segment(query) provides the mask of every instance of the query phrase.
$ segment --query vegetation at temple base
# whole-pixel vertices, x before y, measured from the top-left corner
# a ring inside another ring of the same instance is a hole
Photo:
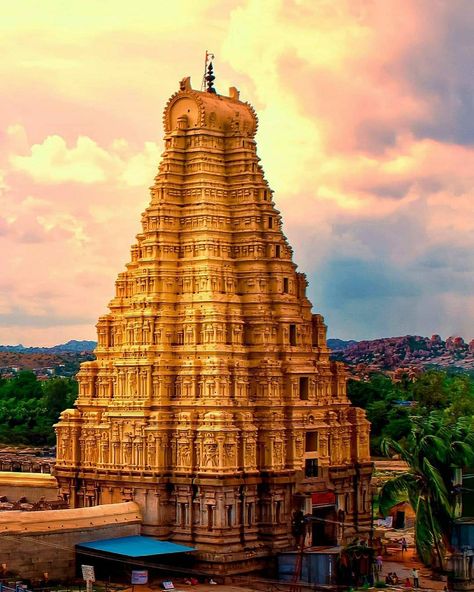
[[[366,410],[368,419],[371,423],[371,451],[373,455],[382,455],[381,444],[384,438],[389,438],[402,444],[406,442],[411,433],[413,416],[429,417],[432,412],[439,412],[447,425],[454,425],[460,417],[474,417],[474,378],[468,374],[436,370],[429,370],[412,379],[407,375],[402,376],[397,382],[382,374],[373,374],[369,380],[348,380],[348,396],[353,404]]]
[[[40,382],[32,371],[21,371],[15,377],[6,379],[0,377],[0,442],[4,444],[17,444],[38,445],[55,444],[55,438],[53,424],[57,421],[61,411],[73,405],[77,395],[77,382],[70,378],[54,378]]]
[[[459,417],[474,417],[474,377],[464,373],[436,370],[429,370],[414,378],[404,375],[396,381],[383,374],[374,374],[367,380],[348,380],[348,396],[354,405],[364,408],[371,423],[371,450],[373,455],[382,455],[381,445],[383,438],[389,438],[401,444],[406,443],[412,429],[411,416],[427,417],[434,411],[439,411],[448,424],[454,424]],[[54,378],[39,381],[31,371],[22,371],[12,378],[0,378],[0,443],[33,445],[52,444],[55,440],[53,426],[62,410],[73,405],[77,394],[77,382],[71,378]]]
[[[472,416],[454,419],[442,411],[432,411],[427,417],[410,417],[410,431],[403,445],[389,438],[382,440],[381,447],[386,456],[397,455],[408,464],[408,470],[384,483],[380,491],[379,504],[380,511],[384,516],[397,502],[408,501],[415,511],[415,542],[420,559],[427,565],[431,565],[444,571],[445,567],[445,559],[451,537],[452,520],[456,517],[455,507],[457,497],[453,482],[455,469],[474,465],[474,421]]]

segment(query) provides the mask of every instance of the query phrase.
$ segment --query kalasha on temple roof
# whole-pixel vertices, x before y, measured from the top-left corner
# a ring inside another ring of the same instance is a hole
[[[305,536],[307,545],[336,545],[370,529],[370,483],[369,424],[362,410],[352,407],[346,395],[346,380],[342,364],[330,361],[323,316],[313,313],[306,294],[307,280],[292,261],[292,250],[282,230],[282,222],[256,153],[257,116],[250,105],[241,101],[235,87],[225,96],[215,93],[212,70],[207,90],[194,90],[186,77],[167,104],[164,113],[165,149],[151,192],[151,202],[142,215],[142,227],[125,269],[118,276],[108,313],[98,319],[96,360],[81,364],[76,408],[64,411],[57,426],[57,461],[55,472],[63,496],[74,508],[133,500],[140,505],[143,517],[142,533],[194,547],[200,567],[219,574],[258,570],[279,550],[295,548]]]

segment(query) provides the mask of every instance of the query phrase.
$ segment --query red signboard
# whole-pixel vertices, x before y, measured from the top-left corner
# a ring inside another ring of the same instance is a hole
[[[334,505],[336,502],[336,498],[334,492],[328,491],[322,492],[312,493],[312,505]]]

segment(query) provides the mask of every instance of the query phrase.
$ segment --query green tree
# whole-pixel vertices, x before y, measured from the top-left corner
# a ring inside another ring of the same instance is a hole
[[[445,568],[444,558],[450,538],[452,521],[454,516],[454,500],[452,482],[454,469],[472,465],[474,458],[474,433],[472,417],[458,418],[454,424],[449,425],[442,413],[433,412],[427,417],[413,417],[411,431],[404,445],[392,439],[385,439],[382,443],[382,450],[388,456],[398,455],[408,464],[408,470],[404,473],[394,477],[383,485],[380,494],[380,511],[384,516],[392,506],[401,501],[409,501],[415,512],[415,538],[417,551],[422,561],[427,565],[436,564],[441,570]]]
[[[374,455],[381,455],[381,442],[386,436],[403,444],[410,431],[410,416],[415,415],[428,417],[432,411],[440,411],[444,416],[447,424],[455,424],[459,417],[472,417],[474,413],[474,378],[467,373],[462,374],[457,371],[432,369],[412,380],[408,374],[402,375],[401,380],[396,382],[381,374],[373,374],[369,380],[357,381],[352,379],[348,383],[348,395],[353,404],[366,409],[368,419],[371,423],[371,450]],[[405,407],[400,403],[404,401],[414,401],[414,406]]]
[[[77,394],[77,382],[69,378],[55,378],[45,381],[38,381],[33,372],[25,371],[12,378],[0,380],[0,442],[12,444],[23,444],[36,445],[53,444],[55,440],[53,425],[58,419],[60,412],[74,404]]]
[[[8,399],[13,397],[17,400],[38,399],[42,397],[42,392],[41,385],[32,371],[20,371],[14,378],[4,381],[0,386],[0,399]]]
[[[47,411],[48,416],[55,421],[59,418],[59,414],[65,409],[72,406],[74,404],[77,394],[77,384],[76,382],[66,378],[55,378],[45,382],[43,388],[43,397],[44,405]]]
[[[387,401],[393,400],[401,397],[398,386],[388,377],[382,374],[375,374],[370,377],[370,380],[349,380],[347,386],[349,398],[354,405],[366,409],[372,403],[382,400]]]

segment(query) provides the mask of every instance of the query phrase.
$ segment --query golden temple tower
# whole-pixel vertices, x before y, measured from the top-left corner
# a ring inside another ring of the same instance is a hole
[[[57,426],[57,461],[55,472],[63,495],[74,508],[133,500],[143,508],[143,532],[197,546],[200,563],[223,573],[256,569],[268,555],[293,545],[292,518],[298,510],[312,515],[307,542],[314,545],[335,544],[369,528],[371,467],[369,451],[369,425],[362,410],[352,407],[346,396],[344,367],[329,360],[324,319],[313,313],[306,295],[307,279],[296,268],[256,152],[257,118],[251,105],[241,102],[235,87],[225,96],[217,95],[211,85],[207,92],[193,90],[187,77],[169,101],[164,112],[165,148],[136,244],[131,248],[131,260],[116,281],[116,294],[109,305],[110,312],[99,319],[96,361],[83,363],[78,376],[80,389],[75,409],[64,411]]]

